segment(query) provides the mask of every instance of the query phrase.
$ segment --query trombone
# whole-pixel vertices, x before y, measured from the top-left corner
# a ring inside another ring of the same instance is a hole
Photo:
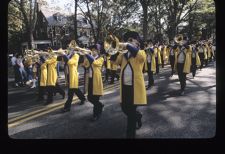
[[[90,53],[92,53],[92,51],[84,48],[80,48],[77,44],[75,40],[72,40],[69,45],[69,48],[72,49],[76,50],[80,55],[84,55]]]
[[[119,40],[116,36],[112,35],[108,35],[110,36],[107,36],[104,42],[104,48],[107,54],[108,53],[109,55],[113,55],[117,53],[117,52],[122,53],[127,53],[128,49],[127,51],[126,48],[127,43],[125,43],[119,42]]]

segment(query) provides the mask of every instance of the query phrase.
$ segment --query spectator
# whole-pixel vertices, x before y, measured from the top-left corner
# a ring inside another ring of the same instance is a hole
[[[25,86],[25,83],[27,79],[26,78],[27,74],[26,76],[26,71],[24,69],[23,60],[22,55],[19,55],[16,61],[17,64],[19,68],[19,85],[21,86]]]
[[[31,85],[29,84],[31,83],[33,78],[32,75],[32,61],[33,60],[29,59],[25,61],[24,62],[24,67],[27,75],[26,78],[28,81],[26,83],[27,85]]]
[[[32,82],[33,84],[31,88],[36,88],[37,76],[37,67],[38,67],[36,63],[34,64],[33,65],[32,70],[33,74],[33,78]]]
[[[11,59],[11,63],[13,67],[14,71],[15,81],[15,86],[18,87],[19,85],[18,86],[19,80],[19,68],[16,62],[17,60],[18,54],[17,53],[13,54],[13,57]]]

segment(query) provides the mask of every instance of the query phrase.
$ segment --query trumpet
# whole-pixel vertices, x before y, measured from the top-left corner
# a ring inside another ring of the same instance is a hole
[[[80,48],[77,44],[75,40],[72,40],[69,45],[69,48],[72,49],[76,50],[80,55],[84,55],[90,53],[92,53],[92,51],[84,48]]]
[[[24,57],[25,63],[32,64],[39,61],[40,58],[38,54],[36,54],[34,50],[25,50],[24,55]]]
[[[51,50],[47,52],[39,51],[34,51],[36,55],[37,54],[39,56],[47,56],[49,58],[57,57],[59,55],[64,55],[65,53],[65,49],[64,51],[61,47],[59,50]]]
[[[127,43],[123,43],[119,42],[119,39],[117,37],[113,35],[108,35],[110,36],[107,36],[104,42],[104,48],[107,54],[108,53],[109,55],[113,55],[117,53],[118,52],[123,53],[127,53],[125,52],[129,51],[124,48],[126,47]]]

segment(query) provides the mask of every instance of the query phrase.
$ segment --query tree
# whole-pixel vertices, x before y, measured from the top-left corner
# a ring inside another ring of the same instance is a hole
[[[168,23],[167,25],[168,29],[167,30],[167,34],[169,38],[169,39],[173,39],[177,32],[177,27],[179,24],[188,20],[188,17],[192,11],[196,9],[197,3],[200,0],[169,0],[166,4],[166,10],[168,10],[168,14],[167,19]]]
[[[18,5],[13,1],[11,1],[8,6],[8,48],[10,53],[20,52],[20,47],[22,40],[22,34],[23,22],[22,15],[18,8]]]
[[[74,33],[75,41],[77,42],[78,41],[77,28],[77,13],[78,1],[80,0],[74,0],[75,5],[74,6],[75,13],[74,14]]]
[[[150,34],[154,33],[155,39],[155,40],[159,41],[163,41],[163,35],[165,32],[167,11],[165,6],[166,4],[166,0],[161,0],[159,1],[155,0],[151,0],[149,4],[148,11],[148,25],[152,27],[148,29],[152,29],[152,32]]]
[[[28,47],[29,49],[33,48],[33,40],[34,42],[33,34],[35,27],[37,19],[37,14],[38,4],[44,5],[48,5],[47,4],[45,0],[14,0],[15,4],[14,6],[18,8],[22,15],[22,19],[25,31],[26,39],[28,42]]]
[[[143,40],[145,41],[147,38],[147,32],[148,18],[147,16],[148,12],[148,6],[150,2],[150,0],[140,0],[140,3],[142,7],[143,11]]]

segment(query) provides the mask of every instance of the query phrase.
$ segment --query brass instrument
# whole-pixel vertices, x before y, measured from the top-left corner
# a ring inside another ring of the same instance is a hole
[[[90,53],[92,53],[92,51],[84,48],[80,48],[77,44],[75,40],[72,40],[69,45],[69,48],[72,49],[76,50],[80,55],[84,55]]]
[[[29,65],[34,64],[32,63],[38,62],[40,58],[39,55],[36,54],[34,50],[25,50],[24,55],[25,64],[26,63]]]
[[[119,40],[116,36],[112,35],[110,35],[107,37],[106,38],[104,42],[104,48],[107,54],[108,53],[109,55],[113,55],[117,53],[118,52],[123,53],[125,53],[129,50],[127,50],[125,48],[127,44],[128,43],[123,43],[119,42]]]
[[[187,44],[188,40],[189,39],[181,34],[177,34],[174,38],[174,40],[178,45],[182,46],[186,44]]]
[[[183,43],[183,35],[181,34],[177,34],[174,38],[174,40],[177,44],[182,45]]]

